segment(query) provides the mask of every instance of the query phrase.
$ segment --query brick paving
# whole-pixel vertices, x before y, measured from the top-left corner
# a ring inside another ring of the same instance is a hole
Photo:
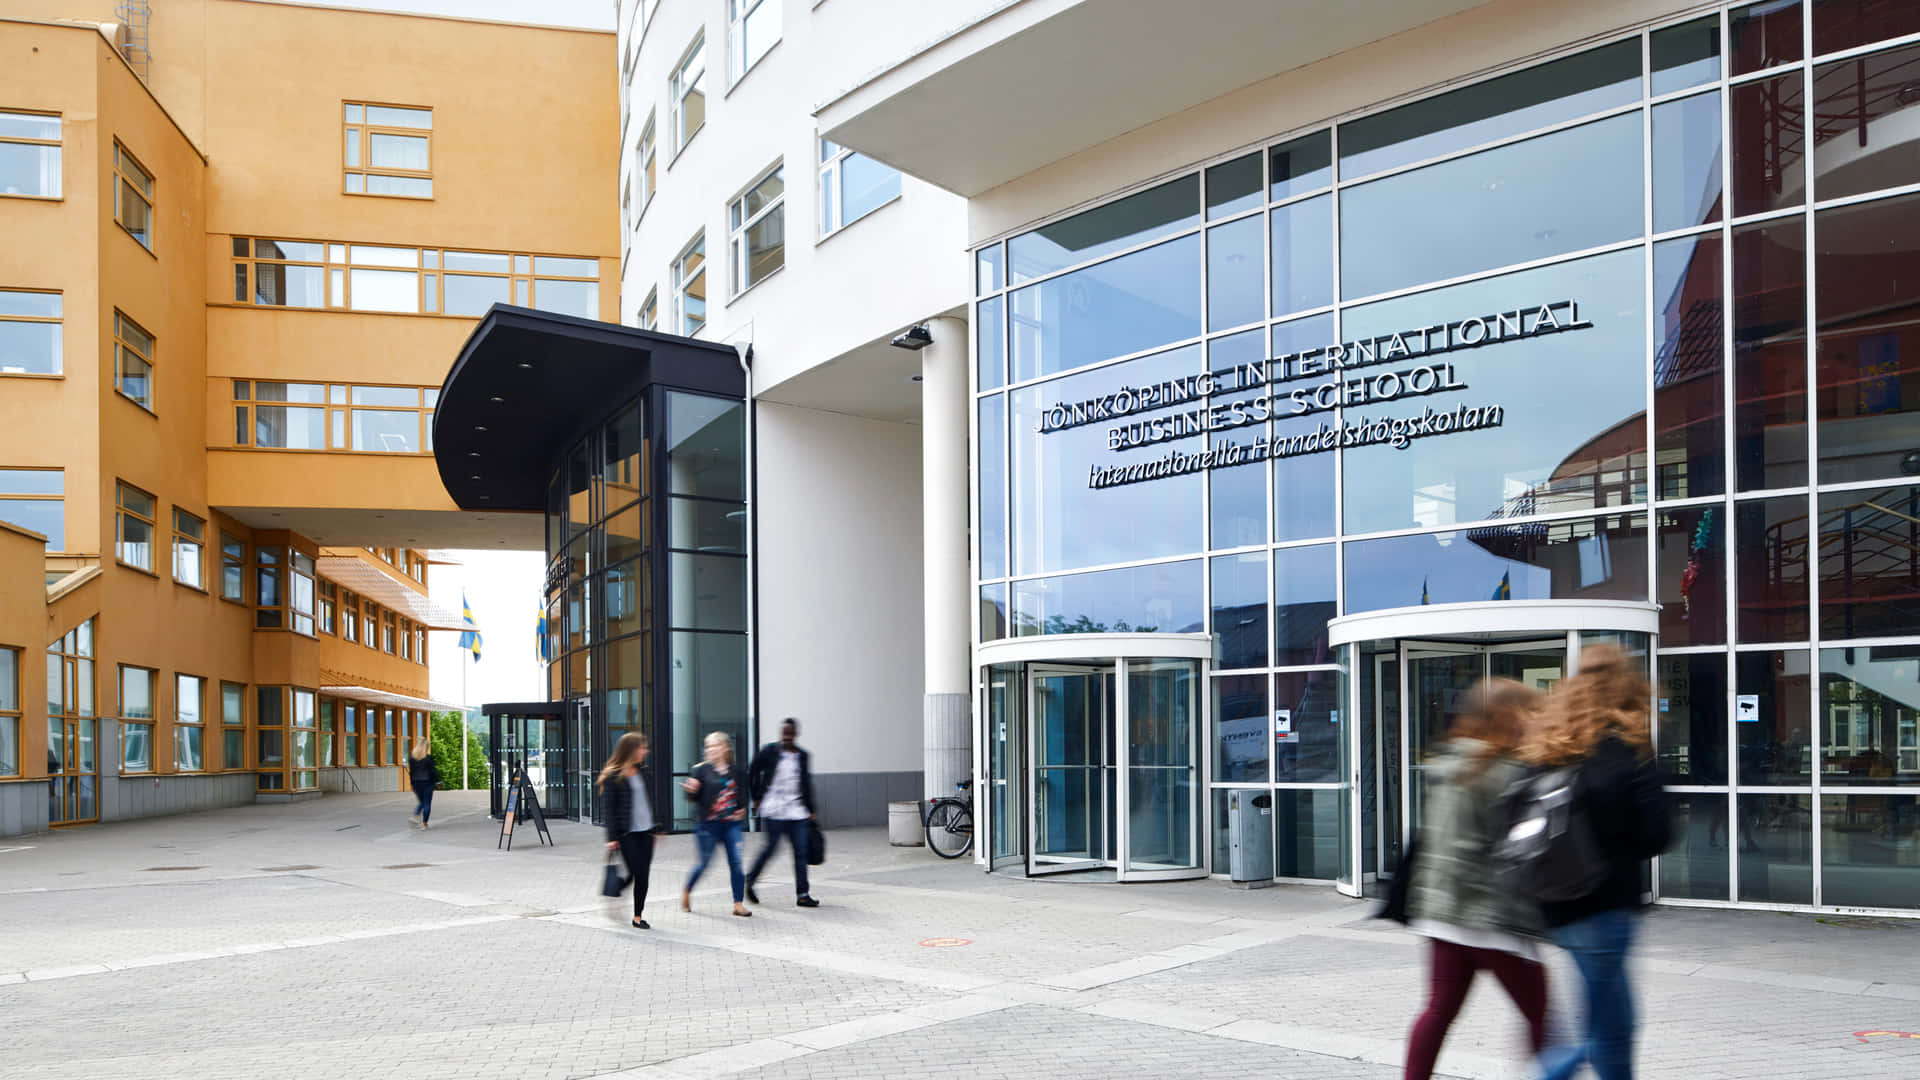
[[[624,928],[626,904],[595,895],[601,849],[594,829],[556,821],[551,849],[524,832],[502,853],[478,794],[441,793],[435,831],[407,830],[405,796],[335,796],[294,806],[250,807],[17,839],[0,860],[0,1077],[254,1077],[275,1071],[315,1077],[748,1077],[769,1080],[916,1075],[1098,1077],[1219,1073],[1328,1079],[1396,1076],[1406,1030],[1421,1004],[1424,944],[1323,887],[1235,890],[1215,881],[1130,886],[1016,879],[889,846],[877,831],[835,832],[830,863],[815,872],[818,911],[793,909],[785,859],[771,863],[755,919],[728,917],[724,866],[704,879],[690,915],[676,909],[691,846],[683,837],[663,841],[655,866],[650,934]],[[1660,908],[1645,918],[1639,964],[1643,1077],[1911,1077],[1920,1074],[1920,1039],[1855,1032],[1920,1032],[1920,922]],[[1476,988],[1449,1040],[1441,1071],[1461,1077],[1525,1076],[1512,1007],[1490,982]],[[1569,968],[1554,960],[1555,1001],[1568,1002],[1576,986]],[[922,947],[928,938],[967,938],[959,948]]]

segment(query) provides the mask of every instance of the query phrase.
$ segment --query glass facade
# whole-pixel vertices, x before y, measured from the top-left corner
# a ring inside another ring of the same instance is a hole
[[[1276,823],[1276,875],[1348,880],[1350,867],[1379,867],[1397,820],[1370,839],[1357,824],[1370,766],[1400,751],[1352,729],[1355,700],[1416,712],[1423,678],[1447,680],[1444,662],[1328,645],[1330,618],[1423,605],[1507,600],[1657,604],[1655,739],[1679,806],[1679,839],[1654,874],[1662,897],[1703,901],[1913,908],[1920,860],[1920,678],[1920,233],[1920,157],[1904,127],[1920,55],[1915,20],[1887,5],[1742,6],[1642,32],[1226,157],[974,251],[977,642],[1092,633],[1208,633],[1216,646],[1204,673],[1212,871],[1224,874],[1231,793],[1258,789]],[[1558,632],[1553,650],[1486,646],[1474,671],[1525,671],[1547,686],[1577,660],[1579,638]],[[981,717],[1016,714],[1023,694],[1013,665],[983,668]],[[985,789],[1017,787],[988,724]],[[995,819],[994,855],[1017,840]]]

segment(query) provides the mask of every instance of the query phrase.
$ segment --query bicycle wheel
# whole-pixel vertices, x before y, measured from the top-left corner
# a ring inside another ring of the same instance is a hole
[[[955,799],[941,799],[934,802],[927,814],[925,829],[927,846],[942,858],[953,859],[965,854],[972,846],[972,824],[970,808]]]

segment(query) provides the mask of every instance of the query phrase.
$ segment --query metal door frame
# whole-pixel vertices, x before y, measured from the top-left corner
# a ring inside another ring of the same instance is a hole
[[[1202,849],[1206,808],[1201,804],[1210,802],[1201,769],[1202,733],[1207,721],[1200,711],[1200,688],[1207,677],[1202,665],[1190,659],[1177,657],[1118,658],[1117,684],[1119,688],[1114,718],[1114,745],[1121,759],[1116,768],[1118,783],[1115,800],[1117,857],[1113,862],[1120,882],[1181,880],[1205,877],[1209,872]],[[1131,869],[1131,741],[1126,737],[1130,706],[1129,674],[1136,660],[1146,669],[1162,663],[1188,665],[1192,676],[1188,689],[1189,730],[1188,765],[1192,779],[1189,789],[1189,849],[1192,853],[1192,866]]]
[[[1080,859],[1050,859],[1041,864],[1038,851],[1037,788],[1040,765],[1041,711],[1037,706],[1038,680],[1050,676],[1113,676],[1115,688],[1109,702],[1112,709],[1105,734],[1109,760],[1119,735],[1118,724],[1126,703],[1124,660],[1113,659],[1080,664],[1036,662],[1023,665],[1022,698],[1025,704],[1026,786],[1027,845],[1025,860],[1028,877],[1104,868],[1114,865],[1111,852],[1106,850],[1106,821],[1096,830],[1089,826],[1089,857]],[[1113,808],[1116,817],[1120,793],[1109,773],[1116,767],[1110,762],[1089,767],[1097,774],[1101,805]],[[1125,843],[1116,823],[1116,847]],[[1097,846],[1101,849],[1098,855],[1092,854]],[[1091,725],[1097,732],[1100,723]]]

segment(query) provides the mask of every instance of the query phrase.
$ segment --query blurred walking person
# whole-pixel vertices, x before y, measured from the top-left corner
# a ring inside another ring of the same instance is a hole
[[[651,807],[646,774],[641,770],[650,749],[645,734],[630,731],[620,737],[598,777],[601,792],[608,851],[619,852],[628,870],[628,882],[633,890],[632,927],[644,930],[652,929],[643,916],[650,878],[650,868],[654,850],[654,834],[659,828]]]
[[[746,812],[746,791],[740,771],[736,766],[731,739],[724,733],[712,732],[704,740],[704,760],[696,766],[682,786],[687,798],[697,804],[696,831],[697,857],[683,888],[681,906],[683,911],[691,911],[691,892],[706,869],[716,846],[724,846],[728,865],[734,916],[749,917],[753,914],[744,904],[744,876],[742,867],[741,840]]]
[[[1489,971],[1501,984],[1523,1016],[1529,1050],[1537,1057],[1545,1043],[1547,1003],[1546,976],[1534,944],[1545,932],[1538,906],[1498,881],[1491,849],[1505,831],[1502,795],[1528,771],[1514,756],[1539,705],[1538,694],[1516,681],[1496,679],[1481,682],[1469,696],[1466,710],[1457,716],[1430,770],[1430,781],[1408,883],[1406,916],[1411,929],[1430,939],[1429,998],[1410,1035],[1404,1073],[1409,1080],[1430,1078],[1442,1044],[1479,971]]]
[[[1521,749],[1522,759],[1539,769],[1571,772],[1574,828],[1588,835],[1600,865],[1593,885],[1574,898],[1543,901],[1541,906],[1550,939],[1572,957],[1582,979],[1585,1005],[1582,1043],[1547,1053],[1545,1080],[1564,1080],[1589,1063],[1599,1080],[1632,1080],[1636,1018],[1626,962],[1637,931],[1637,914],[1648,899],[1642,892],[1642,865],[1670,844],[1670,804],[1653,760],[1649,726],[1651,690],[1643,665],[1614,646],[1604,644],[1582,647],[1578,673],[1558,686]]]
[[[414,743],[410,753],[409,770],[409,783],[417,801],[416,809],[411,816],[410,823],[414,828],[428,829],[432,798],[439,778],[437,766],[432,757],[428,740],[420,737]]]
[[[780,739],[761,748],[749,767],[749,785],[766,831],[766,840],[746,877],[746,896],[751,903],[759,904],[756,881],[784,837],[789,841],[793,854],[797,907],[811,908],[820,906],[809,894],[808,864],[812,820],[815,816],[809,753],[797,744],[798,721],[790,717],[782,722]]]

